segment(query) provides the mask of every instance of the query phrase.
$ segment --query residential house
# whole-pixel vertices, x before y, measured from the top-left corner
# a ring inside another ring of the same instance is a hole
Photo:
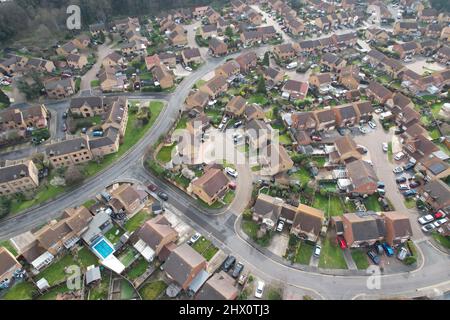
[[[176,60],[176,54],[171,52],[172,53],[166,52],[162,52],[158,54],[158,55],[160,63],[165,65],[170,68],[175,68],[176,66],[177,61]]]
[[[284,61],[289,61],[293,60],[296,56],[296,51],[291,43],[284,43],[286,44],[281,44],[274,47],[273,51],[277,58]]]
[[[399,126],[403,127],[405,129],[412,125],[413,125],[420,122],[420,113],[408,106],[406,108],[405,106],[397,116],[396,121],[397,122]]]
[[[198,90],[190,94],[186,99],[186,105],[190,108],[198,108],[196,107],[203,109],[207,104],[209,100],[209,95],[206,93],[202,91]]]
[[[90,42],[90,38],[87,34],[83,34],[78,36],[72,40],[73,44],[79,49],[85,49],[89,46]]]
[[[105,57],[102,62],[102,66],[105,68],[112,67],[120,66],[125,64],[125,61],[123,57],[118,53],[114,51],[115,52],[113,52]]]
[[[247,105],[244,111],[244,115],[247,121],[256,120],[264,120],[265,118],[265,114],[263,110],[259,105],[254,104],[251,104]]]
[[[249,31],[245,31],[241,33],[240,38],[245,47],[249,47],[254,45],[263,41],[263,35],[260,31],[256,30],[251,30]]]
[[[441,63],[444,64],[448,64],[450,61],[450,47],[448,46],[442,46],[437,52],[436,60]]]
[[[328,92],[328,89],[331,84],[333,80],[332,78],[332,74],[327,72],[328,73],[314,73],[310,75],[309,80],[309,84],[319,90],[319,92]]]
[[[366,28],[365,35],[366,39],[373,41],[376,43],[383,44],[387,44],[387,42],[389,39],[389,34],[384,29],[372,28],[368,28],[367,30]]]
[[[319,238],[320,233],[325,220],[325,216],[323,211],[303,204],[300,204],[297,209],[297,211],[290,232],[303,240],[316,243]]]
[[[194,18],[202,18],[206,13],[209,9],[211,7],[207,6],[202,6],[194,8],[193,13]]]
[[[374,194],[377,190],[377,184],[379,180],[372,166],[367,162],[363,160],[356,160],[346,164],[348,178],[351,182],[351,184],[347,190],[350,193],[362,195],[369,195]]]
[[[405,141],[404,140],[403,148],[406,153],[419,162],[425,161],[435,152],[440,151],[439,147],[422,135],[418,135]]]
[[[78,53],[78,49],[76,45],[75,45],[73,41],[70,41],[60,46],[56,49],[57,54],[65,57],[70,54],[74,54]]]
[[[238,95],[236,95],[228,102],[225,108],[225,112],[230,115],[236,117],[240,117],[244,112],[247,103],[245,99],[242,97]]]
[[[266,86],[270,88],[274,86],[278,85],[282,83],[284,79],[285,72],[280,69],[276,67],[265,67],[263,71],[263,76],[266,82]]]
[[[321,30],[329,30],[331,27],[331,23],[329,19],[327,17],[323,16],[321,17],[319,17],[314,20],[314,24]]]
[[[209,49],[211,52],[213,56],[222,56],[227,54],[228,52],[228,47],[226,43],[221,40],[217,38],[211,38],[209,41]]]
[[[172,251],[163,266],[163,269],[168,277],[174,281],[181,289],[186,290],[199,273],[206,268],[207,264],[206,260],[196,251],[192,247],[185,243],[184,243]]]
[[[23,67],[27,64],[28,59],[25,57],[20,56],[11,54],[10,54],[5,57],[5,59],[0,59],[0,71],[4,70],[8,74],[12,75],[19,69]]]
[[[158,55],[156,54],[155,54],[151,56],[146,56],[145,59],[146,67],[148,71],[151,71],[154,67],[159,65],[162,63]]]
[[[337,107],[336,106],[333,110],[335,111],[336,117],[336,123],[338,127],[347,127],[356,125],[359,121],[359,115],[353,104],[349,104],[351,105],[345,105]]]
[[[87,138],[79,137],[47,145],[45,149],[45,153],[51,165],[56,168],[59,167],[63,167],[85,163],[92,160],[93,156],[89,148]]]
[[[436,9],[432,8],[423,8],[423,9],[418,11],[418,20],[421,21],[426,22],[430,22],[437,21],[438,13],[438,12]]]
[[[163,65],[159,65],[154,67],[151,71],[153,76],[156,81],[158,81],[162,89],[166,89],[170,88],[174,86],[174,78],[170,71]]]
[[[171,32],[168,37],[169,38],[169,42],[174,46],[184,46],[188,44],[188,40],[186,34],[183,32],[173,31],[175,32]]]
[[[182,50],[181,55],[183,62],[187,65],[191,64],[192,63],[199,64],[203,61],[199,50],[198,48],[187,48]]]
[[[393,47],[393,51],[399,54],[400,58],[403,59],[407,56],[412,56],[420,53],[421,52],[421,48],[420,44],[415,41],[409,41],[411,42],[407,42],[399,44],[394,44]]]
[[[200,34],[203,39],[207,39],[212,38],[217,36],[217,25],[215,24],[211,24],[207,25],[203,25],[200,29]]]
[[[115,212],[124,212],[129,215],[132,215],[140,210],[143,204],[141,196],[138,191],[133,185],[129,184],[123,184],[118,187],[110,192],[111,194],[111,199],[109,202],[109,204],[114,211]]]
[[[326,52],[328,53],[323,54],[321,60],[322,64],[327,66],[331,71],[338,71],[342,69],[342,68],[346,66],[346,61],[336,55]]]
[[[428,206],[434,210],[445,210],[447,213],[450,208],[450,187],[446,183],[439,179],[437,179],[429,182],[423,186],[420,190],[420,197]]]
[[[317,128],[318,131],[327,131],[334,130],[336,127],[336,117],[334,111],[330,109],[325,109],[323,110],[317,111],[316,110],[314,114],[316,118]]]
[[[221,168],[213,167],[206,170],[202,176],[196,179],[191,182],[192,192],[200,199],[209,205],[211,205],[218,200],[224,196],[228,190],[229,186],[228,185],[230,181]]]
[[[373,99],[382,104],[384,104],[391,98],[392,98],[393,94],[392,92],[379,83],[375,81],[370,81],[368,87],[366,88],[366,92],[367,96]]]
[[[116,127],[108,126],[103,132],[103,136],[91,139],[88,141],[90,150],[94,158],[102,158],[109,154],[115,153],[119,151],[119,149],[121,138],[120,131]]]
[[[217,24],[218,19],[222,16],[218,13],[218,12],[211,8],[209,8],[205,13],[204,17],[206,17],[209,23],[212,24]]]
[[[240,72],[244,74],[248,72],[252,69],[256,68],[257,62],[257,56],[255,52],[251,51],[240,55],[235,59],[238,64],[240,65]]]
[[[117,74],[114,68],[108,67],[107,68],[103,68],[100,70],[98,78],[100,83],[100,87],[103,92],[110,92],[123,91],[125,88],[126,75],[120,75],[122,76],[117,75]]]
[[[302,100],[306,98],[309,89],[309,85],[308,82],[304,82],[293,80],[287,80],[284,85],[282,89],[283,94],[287,95],[288,93],[290,99],[298,100]]]
[[[263,175],[275,176],[276,175],[287,171],[293,168],[294,164],[292,160],[284,147],[280,144],[272,143],[272,141],[265,140],[267,141],[263,144],[259,151],[259,163],[261,164],[261,168],[260,173]]]
[[[19,163],[3,166],[5,167],[0,167],[0,196],[8,196],[17,193],[26,193],[37,188],[39,185],[38,170],[35,165],[33,161],[28,160]]]
[[[373,245],[376,241],[380,241],[386,236],[386,228],[383,219],[374,213],[346,213],[342,216],[344,231],[344,237],[347,243],[350,248],[359,247],[367,247]]]
[[[359,88],[360,80],[359,74],[360,72],[359,67],[354,65],[350,65],[341,69],[338,76],[338,82],[345,87],[350,90],[355,90]]]
[[[55,80],[51,80],[47,81],[44,85],[48,98],[53,99],[60,99],[68,97],[74,94],[76,90],[75,85],[73,78],[64,78],[66,79]]]
[[[82,69],[88,64],[88,60],[86,56],[85,55],[73,54],[69,54],[66,58],[66,60],[68,64],[69,67],[73,69]]]
[[[315,117],[313,112],[297,112],[292,114],[291,118],[292,124],[292,128],[305,131],[311,131],[317,128],[317,121]]]
[[[89,30],[90,30],[92,36],[96,37],[100,35],[101,33],[106,34],[107,31],[105,23],[96,23],[98,24],[93,24],[89,26]]]
[[[359,117],[359,121],[367,122],[368,121],[372,119],[372,115],[374,111],[374,109],[372,105],[369,101],[365,101],[363,102],[358,102],[354,103],[354,106],[357,113]]]
[[[406,213],[400,212],[393,212],[384,212],[383,215],[385,223],[386,233],[385,239],[387,243],[391,246],[397,246],[405,242],[410,239],[412,235],[413,235],[409,217]]]
[[[234,78],[236,75],[240,74],[240,66],[237,62],[237,61],[233,59],[226,62],[217,68],[215,70],[215,75],[218,76],[222,76],[228,79]]]
[[[0,286],[8,286],[10,282],[14,279],[14,277],[17,273],[17,272],[22,270],[22,266],[10,252],[4,247],[0,247]]]
[[[346,135],[335,139],[334,144],[335,152],[330,153],[330,158],[331,162],[344,164],[352,162],[358,160],[362,159],[362,156],[358,149],[356,142],[348,135]]]
[[[239,291],[235,285],[235,280],[223,270],[217,273],[216,273],[210,278],[206,282],[197,294],[196,297],[197,300],[236,300],[238,296]]]
[[[272,128],[267,124],[263,121],[255,119],[250,121],[246,125],[246,131],[249,141],[250,146],[256,150],[261,148],[265,146],[270,138],[272,134]]]
[[[50,118],[51,114],[44,105],[36,105],[34,106],[28,106],[20,109],[11,107],[0,111],[0,129],[5,131],[15,129],[22,131],[25,131],[29,128],[44,128],[48,127],[48,119]]]
[[[225,77],[220,75],[215,76],[200,87],[200,91],[207,93],[212,99],[214,99],[221,94],[227,91],[228,87],[228,83],[226,78]]]
[[[413,21],[398,21],[394,23],[393,31],[393,35],[415,35],[419,30],[419,26],[417,22]]]
[[[40,72],[45,72],[50,73],[54,72],[56,68],[53,62],[48,60],[37,58],[30,58],[26,63],[25,68],[27,68],[31,70],[36,70]]]

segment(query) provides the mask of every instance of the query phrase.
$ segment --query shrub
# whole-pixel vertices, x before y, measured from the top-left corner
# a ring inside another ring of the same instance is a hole
[[[246,220],[251,220],[252,218],[252,213],[250,209],[246,209],[245,211],[244,209],[243,215],[243,219]]]
[[[404,259],[404,263],[407,265],[411,265],[417,262],[417,258],[414,256],[409,256]]]

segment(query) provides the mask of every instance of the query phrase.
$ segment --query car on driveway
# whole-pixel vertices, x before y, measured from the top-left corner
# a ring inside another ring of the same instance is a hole
[[[437,220],[433,222],[433,225],[437,228],[448,221],[448,219],[447,218],[444,218]]]
[[[244,267],[244,266],[241,262],[237,262],[239,263],[236,263],[233,269],[232,276],[232,277],[236,279],[237,278],[238,278],[242,271]]]
[[[256,298],[257,298],[261,299],[263,295],[265,284],[263,281],[258,281],[256,287],[255,294],[254,294]]]
[[[388,244],[385,241],[382,245],[383,248],[387,256],[389,256],[389,257],[394,255],[394,251],[392,247]]]
[[[434,218],[436,219],[440,219],[446,216],[446,214],[441,210],[440,210],[434,214]]]
[[[285,222],[282,220],[281,219],[278,223],[277,227],[277,231],[280,232],[284,231],[283,230],[283,229]]]
[[[314,252],[314,256],[316,257],[320,257],[321,250],[321,246],[317,244],[315,247]]]
[[[404,169],[403,168],[399,166],[399,167],[394,168],[393,171],[395,174],[399,174],[404,172]]]
[[[430,232],[435,229],[435,225],[432,223],[428,223],[430,224],[425,225],[421,228],[423,232],[427,233]]]
[[[396,178],[396,183],[403,183],[407,181],[406,177],[403,176],[401,177]]]
[[[384,142],[383,144],[382,142],[382,148],[383,152],[388,152],[388,143]]]
[[[402,193],[403,196],[406,197],[410,197],[415,196],[417,195],[417,191],[413,189],[409,189],[411,190],[408,190]]]
[[[147,187],[150,191],[155,192],[157,189],[156,185],[152,184],[149,184]]]
[[[365,128],[361,126],[358,127],[358,128],[361,133],[364,134],[368,133],[368,130]]]
[[[372,260],[374,264],[378,265],[380,263],[380,259],[379,257],[374,250],[369,250],[367,253],[367,254],[371,260]]]
[[[421,185],[420,182],[416,181],[412,181],[409,185],[410,188],[416,188]]]
[[[398,161],[402,159],[404,159],[402,158],[406,155],[402,152],[397,153],[394,157],[394,158],[397,162]]]
[[[225,261],[223,265],[223,269],[226,273],[227,272],[232,268],[236,261],[236,258],[234,256],[230,255]]]
[[[337,236],[337,241],[341,249],[344,250],[348,247],[345,238],[341,236]]]
[[[371,121],[369,121],[368,124],[372,129],[375,129],[377,126],[375,122]]]
[[[415,164],[414,164],[410,162],[407,163],[407,164],[403,166],[403,169],[406,171],[410,170],[414,168]]]
[[[235,178],[237,178],[238,174],[239,173],[235,172],[237,171],[229,167],[226,167],[225,170],[226,173],[231,176]]]
[[[434,219],[435,218],[431,215],[429,214],[424,216],[423,216],[418,219],[418,222],[423,225],[427,224],[428,223],[433,221]]]
[[[409,186],[406,184],[401,184],[398,186],[399,190],[403,191],[405,190],[409,190]]]
[[[188,245],[192,245],[194,244],[200,239],[201,235],[201,234],[197,232],[197,233],[194,234],[187,242]]]

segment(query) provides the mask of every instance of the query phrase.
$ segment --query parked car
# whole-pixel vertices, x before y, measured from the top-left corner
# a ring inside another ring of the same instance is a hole
[[[394,168],[393,171],[395,174],[399,174],[404,172],[404,171],[403,167],[397,166],[399,167]]]
[[[418,219],[418,222],[423,225],[424,225],[434,220],[434,217],[432,215],[428,214],[428,215],[423,216]]]
[[[344,250],[348,247],[346,241],[343,236],[337,236],[337,241],[341,249]]]
[[[321,137],[316,135],[312,135],[311,138],[313,141],[322,141],[322,138]]]
[[[402,261],[403,260],[405,259],[408,254],[408,250],[404,247],[402,247],[399,251],[397,255],[397,258]]]
[[[394,157],[394,159],[398,161],[402,159],[404,159],[402,158],[406,155],[402,152],[397,153]]]
[[[434,223],[433,221],[433,225],[437,228],[440,227],[440,226],[448,221],[448,219],[447,218],[443,218],[438,220],[437,219]]]
[[[165,201],[168,201],[168,196],[167,194],[163,192],[160,192],[157,194],[159,198]]]
[[[407,164],[403,166],[403,168],[406,172],[407,171],[414,168],[415,164],[414,164],[410,162],[407,163]]]
[[[317,244],[315,247],[314,252],[314,256],[316,257],[320,257],[321,250],[321,246]]]
[[[409,185],[410,188],[416,188],[421,185],[420,182],[416,181],[412,181]]]
[[[255,292],[255,297],[260,299],[261,298],[262,298],[264,290],[265,284],[263,281],[258,281],[257,284]]]
[[[421,228],[423,232],[427,233],[435,229],[435,225],[432,223],[428,223],[430,224],[425,225]]]
[[[244,265],[240,262],[239,262],[235,264],[232,274],[232,277],[236,279],[237,278],[238,278],[242,271],[244,267]]]
[[[392,247],[390,246],[385,242],[382,245],[382,246],[387,256],[389,256],[389,257],[394,255],[394,251]]]
[[[283,230],[283,226],[284,228],[285,221],[281,220],[278,222],[277,229],[275,229],[279,232],[282,232]]]
[[[157,189],[156,185],[152,184],[149,184],[147,187],[150,191],[155,192]]]
[[[201,235],[201,234],[197,232],[197,233],[194,234],[187,242],[188,245],[192,245],[194,244],[200,239]]]
[[[402,176],[403,177],[396,178],[396,183],[400,184],[398,183],[403,183],[407,181],[406,177]]]
[[[185,68],[186,71],[190,72],[194,71],[193,70],[191,67],[187,66]]]
[[[376,243],[375,241],[374,247],[375,251],[379,254],[377,255],[382,255],[384,252],[384,250],[380,242],[378,240]]]
[[[235,128],[237,128],[243,124],[243,122],[242,121],[238,121],[232,126]]]
[[[240,285],[244,285],[247,279],[247,275],[249,274],[245,273],[243,274],[241,274],[239,278],[238,283]]]
[[[361,126],[358,127],[358,128],[361,133],[364,134],[368,133],[367,129]]]
[[[440,219],[446,216],[446,214],[441,210],[440,210],[434,214],[434,218],[436,219]]]
[[[372,260],[374,264],[378,265],[380,263],[380,259],[379,257],[374,250],[369,250],[367,253],[367,254],[371,260]]]
[[[230,255],[225,261],[223,265],[223,269],[226,273],[227,272],[232,268],[236,261],[236,258],[234,256]]]
[[[417,195],[417,191],[413,189],[411,189],[409,190],[404,192],[401,194],[405,197],[411,197]]]
[[[401,184],[398,186],[399,190],[403,191],[405,190],[409,190],[409,186],[406,184]]]
[[[375,122],[371,121],[369,121],[368,124],[372,129],[375,129],[377,126]]]
[[[235,172],[237,171],[229,167],[226,167],[225,170],[226,173],[231,176],[235,178],[237,178],[238,174],[239,173]]]
[[[384,182],[380,181],[378,181],[377,184],[377,188],[384,189],[385,187],[385,186]]]
[[[382,148],[383,152],[388,152],[388,143],[384,142],[382,144]]]

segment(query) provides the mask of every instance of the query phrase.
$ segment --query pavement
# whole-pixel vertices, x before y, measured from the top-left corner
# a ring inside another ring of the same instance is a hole
[[[96,62],[92,67],[86,74],[82,76],[81,80],[80,89],[82,91],[91,89],[91,81],[96,80],[97,78],[97,73],[100,71],[102,64],[104,58],[114,51],[110,45],[110,43],[105,43],[103,44],[98,46],[97,53],[97,58]]]

